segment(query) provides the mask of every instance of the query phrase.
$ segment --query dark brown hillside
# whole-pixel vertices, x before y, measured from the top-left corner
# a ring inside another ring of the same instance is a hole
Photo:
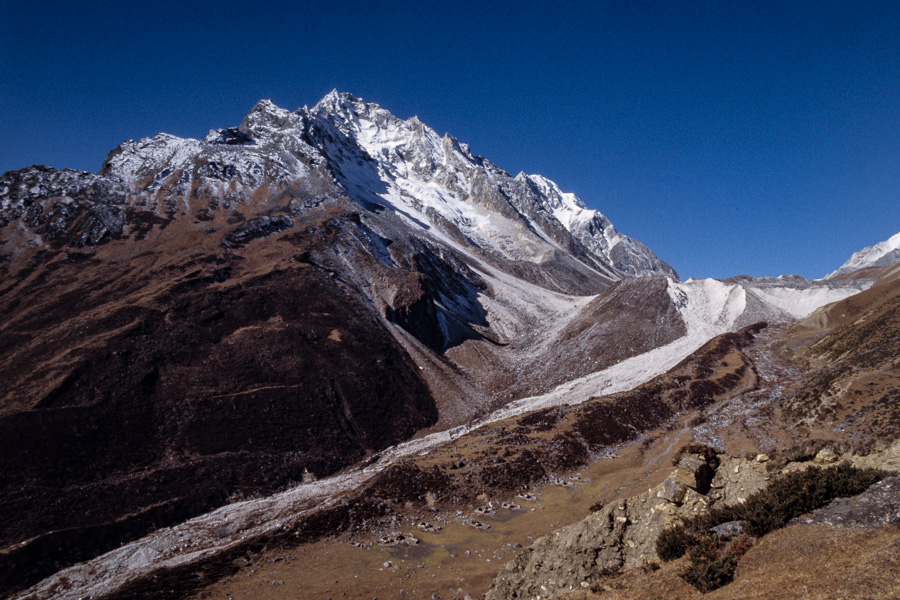
[[[300,554],[298,544],[316,552],[330,564],[342,564],[342,556],[330,542],[337,536],[342,546],[349,542],[344,533],[364,541],[363,550],[384,532],[430,520],[449,524],[450,515],[468,514],[470,519],[496,524],[503,514],[480,516],[471,512],[491,499],[498,505],[501,498],[531,507],[531,501],[515,497],[516,493],[557,481],[579,469],[597,467],[598,457],[650,433],[648,443],[661,434],[666,462],[675,448],[664,429],[681,418],[755,387],[757,376],[743,351],[765,325],[759,324],[715,338],[673,370],[629,392],[591,400],[581,405],[544,410],[486,425],[451,443],[414,458],[390,466],[359,489],[343,496],[340,502],[303,518],[295,525],[263,538],[248,537],[235,547],[196,562],[169,568],[162,568],[148,576],[138,577],[112,594],[110,598],[182,598],[240,570],[236,577],[257,576],[258,565],[247,560],[267,548],[278,548],[277,555]],[[637,470],[658,470],[661,457],[642,457],[644,446],[633,445]],[[486,588],[498,563],[480,563],[475,569]],[[459,543],[468,545],[477,529],[465,522],[458,527]],[[545,515],[533,514],[545,528],[553,518],[571,518],[570,514],[549,512]],[[355,571],[345,566],[334,577],[352,581]],[[331,586],[325,580],[305,583],[303,587]],[[563,490],[557,510],[569,511]],[[362,576],[352,583],[364,589],[371,584]],[[413,556],[415,551],[396,548],[396,556]],[[605,481],[597,481],[597,489],[609,494]],[[267,568],[264,586],[273,586]],[[443,559],[423,553],[421,560]],[[308,579],[309,570],[302,570],[302,578]]]
[[[0,579],[3,592],[32,583],[68,564],[87,559],[156,528],[179,522],[246,494],[265,494],[301,480],[306,472],[320,476],[337,471],[436,422],[437,408],[420,372],[392,334],[380,308],[326,265],[338,245],[362,262],[374,261],[353,235],[362,225],[339,197],[321,210],[290,216],[290,202],[243,205],[230,224],[218,217],[199,228],[187,217],[167,219],[138,234],[130,221],[82,246],[73,235],[88,219],[97,222],[96,209],[79,208],[59,223],[59,235],[38,247],[26,244],[4,258],[11,272],[0,285],[0,459]],[[47,227],[46,214],[62,203],[47,196],[34,204],[33,226]],[[10,243],[19,242],[26,229],[11,224],[0,229]],[[95,207],[94,187],[78,200]],[[405,295],[414,303],[422,289],[413,285]],[[270,216],[252,216],[264,207]]]

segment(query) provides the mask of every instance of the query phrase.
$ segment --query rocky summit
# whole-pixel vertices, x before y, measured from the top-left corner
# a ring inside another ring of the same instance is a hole
[[[560,514],[561,501],[543,504],[539,486],[578,487],[621,501],[595,512],[591,522],[564,531],[565,553],[552,538],[537,542],[489,587],[502,562],[481,562],[472,591],[510,598],[512,586],[543,594],[543,576],[577,587],[606,568],[627,569],[653,557],[653,535],[685,507],[700,508],[698,470],[713,455],[681,456],[679,477],[665,480],[662,465],[682,445],[701,442],[725,464],[725,452],[785,451],[791,443],[885,441],[893,433],[892,383],[877,396],[895,366],[895,244],[879,245],[826,281],[788,277],[681,281],[674,269],[641,243],[617,231],[606,217],[541,175],[508,174],[455,138],[345,93],[332,92],[313,107],[289,111],[260,100],[237,126],[210,130],[202,141],[162,134],[117,146],[96,174],[34,166],[0,176],[0,514],[0,593],[49,597],[183,597],[248,565],[271,543],[291,546],[339,536],[360,554],[375,545],[398,555],[380,565],[433,552],[440,536],[491,536],[526,513]],[[523,584],[519,567],[548,551],[564,562],[588,536],[600,561],[527,567],[534,577]],[[620,495],[635,486],[612,471],[663,486],[637,501]],[[594,470],[618,484],[588,484],[577,470]],[[680,508],[649,518],[644,507],[664,502]],[[527,521],[545,534],[554,519]],[[369,583],[343,592],[370,594]],[[605,470],[620,456],[629,466]]]

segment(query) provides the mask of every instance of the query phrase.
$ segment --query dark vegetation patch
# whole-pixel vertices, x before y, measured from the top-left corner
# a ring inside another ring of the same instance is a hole
[[[295,222],[290,216],[285,215],[283,216],[263,216],[251,219],[242,223],[235,231],[225,236],[223,244],[227,247],[235,247],[244,245],[254,240],[266,237],[285,230],[294,226]]]
[[[125,221],[130,225],[130,232],[136,240],[143,240],[157,225],[160,229],[164,229],[174,220],[171,218],[165,218],[152,211],[146,211],[134,206],[125,207]]]
[[[527,449],[498,464],[486,465],[470,479],[470,484],[474,482],[476,490],[489,491],[487,490],[508,491],[526,488],[534,483],[544,480],[548,474],[543,462],[539,457],[539,453],[532,449]]]
[[[426,503],[429,493],[436,500],[446,500],[453,497],[455,485],[451,477],[438,467],[423,468],[410,462],[402,462],[389,467],[377,475],[374,481],[368,486],[370,493],[380,498],[397,502],[412,502],[418,504]]]
[[[656,552],[663,561],[675,560],[688,553],[688,565],[682,573],[682,578],[702,592],[711,591],[732,581],[737,561],[750,545],[746,538],[739,537],[729,543],[710,531],[713,527],[734,521],[741,522],[743,531],[749,536],[757,538],[788,524],[791,520],[825,506],[835,499],[858,495],[891,473],[882,470],[856,468],[844,463],[838,466],[822,468],[815,467],[781,476],[775,479],[764,489],[752,494],[744,504],[719,507],[693,518],[678,526],[664,530],[656,540]]]
[[[546,431],[551,429],[562,419],[565,414],[565,409],[562,407],[552,407],[547,409],[536,411],[518,419],[518,424],[535,432]]]

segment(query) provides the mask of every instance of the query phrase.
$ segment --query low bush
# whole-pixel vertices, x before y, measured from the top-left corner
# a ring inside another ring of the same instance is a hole
[[[777,478],[766,488],[748,498],[746,503],[737,507],[733,511],[736,520],[745,520],[744,530],[750,535],[759,537],[771,531],[784,527],[790,520],[827,505],[835,498],[850,497],[861,493],[889,474],[873,469],[858,469],[847,464],[843,464],[835,467],[821,468],[816,467]]]
[[[716,535],[708,535],[699,539],[689,550],[689,564],[681,574],[682,578],[703,593],[715,590],[732,581],[737,564],[737,557],[726,550],[726,545]]]
[[[677,559],[684,555],[689,545],[695,540],[686,532],[684,527],[679,526],[663,530],[658,537],[656,543],[656,551],[660,559],[667,562]]]

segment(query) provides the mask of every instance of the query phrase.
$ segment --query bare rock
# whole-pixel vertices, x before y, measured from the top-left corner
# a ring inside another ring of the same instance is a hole
[[[830,464],[835,462],[838,460],[838,456],[831,448],[826,448],[819,451],[816,455],[814,459],[815,463],[826,464]]]
[[[637,567],[656,557],[655,543],[660,531],[673,523],[705,510],[711,499],[669,478],[662,484],[638,496],[610,503],[580,522],[564,527],[541,538],[501,569],[486,596],[486,600],[498,600],[512,598],[552,597],[565,590],[582,586],[582,582],[592,583],[604,575]],[[667,485],[678,490],[681,505],[657,500],[666,493]]]
[[[683,483],[670,476],[663,483],[660,490],[657,494],[657,496],[665,500],[674,504],[681,504],[687,490],[687,486]]]
[[[743,521],[728,521],[730,522],[723,523],[712,528],[708,531],[717,535],[720,539],[727,540],[743,535],[744,533]]]
[[[564,527],[541,538],[501,569],[486,596],[486,600],[545,597],[550,599],[566,590],[587,587],[607,574],[638,567],[656,558],[655,544],[660,532],[666,527],[701,513],[717,502],[728,504],[735,503],[765,485],[766,470],[764,464],[751,460],[723,457],[717,473],[703,457],[691,454],[683,456],[672,475],[661,484],[638,496],[609,503],[580,522]],[[683,479],[689,476],[693,477],[692,483],[705,493],[686,485]],[[710,486],[715,478],[719,485],[713,490]]]
[[[839,527],[874,529],[890,526],[900,526],[900,477],[889,477],[875,484],[862,494],[851,498],[838,498],[825,507],[796,519],[791,523],[808,524],[821,524]]]
[[[715,470],[705,457],[695,454],[685,454],[680,458],[675,471],[672,476],[677,481],[701,493],[706,493],[710,488],[711,482],[715,474]]]
[[[411,534],[397,533],[392,533],[381,537],[378,541],[379,545],[391,547],[392,546],[415,546],[419,544],[419,540]]]

